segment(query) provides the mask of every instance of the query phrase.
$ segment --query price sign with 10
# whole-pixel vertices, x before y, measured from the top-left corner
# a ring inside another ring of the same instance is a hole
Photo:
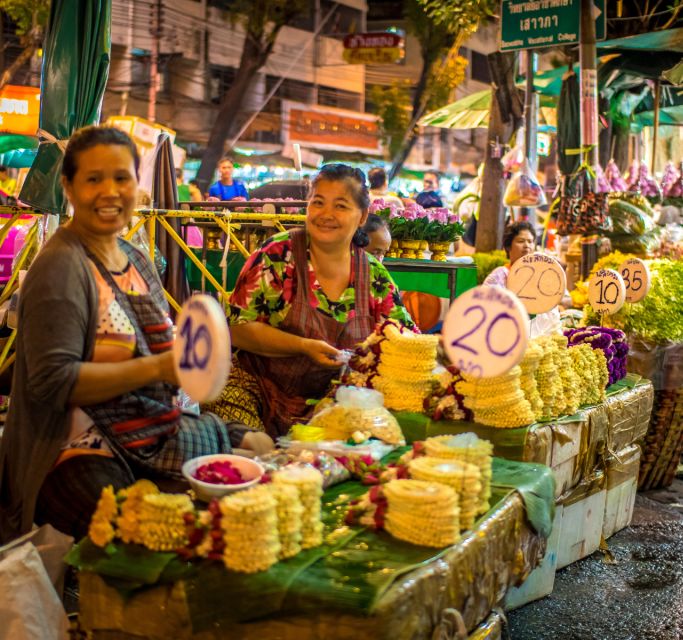
[[[625,261],[619,266],[618,270],[624,281],[626,289],[626,301],[630,303],[635,303],[640,301],[646,296],[650,289],[651,281],[649,270],[645,262],[637,258],[632,258]]]
[[[502,375],[520,362],[525,352],[528,341],[529,316],[524,307],[514,294],[504,288],[492,286],[480,286],[466,292],[457,298],[450,307],[443,326],[443,338],[446,351],[452,363],[465,374],[478,378],[488,378]]]
[[[621,274],[614,270],[610,269],[600,269],[589,282],[588,298],[591,306],[596,313],[601,314],[613,314],[619,311],[624,304],[626,297],[626,286]]]
[[[563,268],[557,260],[549,256],[537,252],[522,257],[512,265],[507,281],[507,288],[516,294],[528,312],[533,314],[546,313],[558,305],[564,294],[566,287],[566,275]]]
[[[176,372],[180,385],[193,401],[200,402],[212,401],[219,396],[227,380],[231,366],[230,347],[230,337],[224,312],[219,303],[209,295],[194,295],[183,306],[177,322],[178,334],[173,348]]]

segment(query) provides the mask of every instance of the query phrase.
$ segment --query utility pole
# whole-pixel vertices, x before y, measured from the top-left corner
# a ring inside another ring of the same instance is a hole
[[[156,118],[156,101],[158,81],[158,68],[159,62],[160,40],[162,29],[162,0],[155,0],[152,10],[150,33],[152,40],[150,71],[150,80],[149,91],[148,112],[147,119],[154,122]]]
[[[534,86],[534,78],[537,68],[537,54],[530,50],[525,50],[526,62],[525,110],[525,155],[530,169],[535,176],[538,168],[537,155],[538,119],[539,104],[538,97],[535,91]],[[521,209],[530,224],[536,226],[536,207],[529,207]]]
[[[580,111],[580,122],[582,155],[586,163],[592,167],[598,165],[598,120],[597,87],[596,38],[595,18],[593,12],[593,0],[581,0],[580,9],[580,86],[581,90]]]

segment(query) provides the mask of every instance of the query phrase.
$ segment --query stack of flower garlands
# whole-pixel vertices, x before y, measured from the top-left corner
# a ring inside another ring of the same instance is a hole
[[[628,348],[623,333],[591,327],[576,331],[570,344],[566,336],[556,335],[539,337],[530,341],[521,363],[502,376],[483,379],[474,378],[460,372],[452,367],[440,377],[431,396],[424,401],[425,412],[434,419],[469,420],[497,428],[510,428],[526,426],[540,420],[547,421],[563,415],[573,415],[581,406],[599,403],[604,399],[606,387],[625,376],[624,358]]]
[[[417,334],[392,320],[388,320],[376,327],[374,332],[362,343],[356,349],[349,363],[350,372],[342,377],[342,384],[373,388],[383,393],[385,406],[392,410],[422,412],[424,401],[432,392],[439,336]]]
[[[273,473],[271,484],[264,484],[211,501],[206,510],[197,510],[188,495],[162,493],[151,481],[141,480],[130,487],[114,492],[111,486],[103,490],[89,527],[88,536],[96,546],[105,547],[117,539],[125,543],[139,544],[153,551],[174,551],[186,558],[206,558],[223,561],[227,568],[237,572],[252,573],[265,570],[281,559],[295,556],[300,550],[322,545],[322,529],[320,502],[322,491],[322,475],[313,468],[292,468]]]
[[[350,506],[346,520],[348,524],[360,524],[376,529],[384,529],[397,538],[419,545],[441,547],[456,543],[460,531],[473,528],[477,516],[489,510],[492,444],[487,441],[478,439],[476,435],[468,433],[455,436],[438,436],[413,445],[413,449],[402,457],[398,464],[383,465],[378,462],[373,463],[372,476],[377,485]],[[359,473],[359,468],[351,465],[352,472]]]

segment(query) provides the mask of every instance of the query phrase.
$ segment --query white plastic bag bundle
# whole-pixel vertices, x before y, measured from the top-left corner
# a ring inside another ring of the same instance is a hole
[[[68,621],[61,601],[49,577],[36,547],[31,543],[25,543],[8,551],[0,561],[0,640],[65,640],[68,635]]]

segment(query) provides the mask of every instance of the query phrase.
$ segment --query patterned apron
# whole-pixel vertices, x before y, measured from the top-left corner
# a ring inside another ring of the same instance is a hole
[[[184,461],[196,456],[232,450],[226,426],[213,414],[205,413],[200,416],[184,413],[174,404],[175,386],[161,381],[124,394],[112,400],[83,408],[106,438],[108,442],[127,462],[146,468],[178,475]],[[171,349],[173,342],[173,325],[167,313],[167,304],[161,287],[156,285],[157,279],[148,260],[127,243],[121,243],[121,247],[150,288],[150,294],[129,294],[122,292],[107,269],[93,255],[87,254],[113,291],[117,301],[132,323],[136,337],[136,357],[150,355]]]
[[[346,323],[342,323],[320,312],[310,304],[311,293],[309,282],[307,236],[303,228],[291,232],[297,287],[292,305],[287,315],[278,328],[286,332],[305,338],[323,340],[338,349],[352,349],[369,335],[375,327],[375,320],[369,309],[369,266],[366,252],[360,248],[353,246],[352,269],[353,285],[355,289],[355,316]],[[271,436],[284,435],[294,422],[307,419],[312,409],[306,405],[306,398],[320,398],[326,393],[332,380],[339,374],[339,370],[322,367],[304,355],[278,358],[265,357],[241,350],[237,355],[241,365],[258,380],[263,400],[263,420],[266,430]]]

